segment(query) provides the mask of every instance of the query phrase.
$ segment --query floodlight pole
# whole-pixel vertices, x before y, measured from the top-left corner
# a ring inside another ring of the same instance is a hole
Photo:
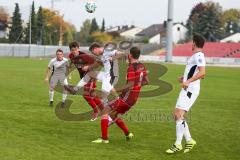
[[[32,35],[31,26],[32,26],[31,22],[32,24],[31,19],[31,14],[32,10],[30,9],[29,23],[29,50],[28,57],[32,56],[31,55],[31,40],[32,36],[31,33]]]
[[[172,62],[172,58],[173,44],[173,30],[172,32],[173,24],[173,12],[174,0],[168,0],[168,12],[167,27],[167,53],[165,59],[166,62]]]

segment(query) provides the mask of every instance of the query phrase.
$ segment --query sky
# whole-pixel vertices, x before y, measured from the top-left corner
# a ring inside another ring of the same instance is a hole
[[[167,19],[168,0],[95,0],[97,4],[96,12],[90,14],[86,12],[84,6],[87,0],[54,0],[54,9],[59,11],[60,14],[63,15],[65,20],[74,24],[77,30],[80,30],[80,27],[85,19],[91,19],[95,17],[97,20],[99,25],[101,25],[102,19],[105,19],[106,26],[129,25],[133,25],[138,26],[144,28],[154,24],[164,23],[162,22]],[[193,6],[200,2],[204,2],[207,0],[174,0],[174,22],[186,22]],[[22,12],[22,17],[26,22],[29,16],[30,6],[33,0],[0,0],[0,6],[5,6],[11,16],[14,9],[15,3],[19,3],[20,9],[21,14]],[[224,10],[231,8],[236,8],[240,9],[240,5],[239,0],[213,0],[214,2],[218,2],[222,6]],[[51,8],[51,0],[35,0],[36,10],[40,6],[47,8]]]

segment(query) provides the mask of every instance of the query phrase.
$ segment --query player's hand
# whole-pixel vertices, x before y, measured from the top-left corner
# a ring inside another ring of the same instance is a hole
[[[113,57],[109,57],[109,61],[113,61]]]
[[[183,76],[181,76],[179,77],[178,78],[179,83],[183,83]]]
[[[83,65],[82,70],[86,72],[87,71],[88,71],[90,67],[88,66],[84,66]]]
[[[49,81],[50,80],[46,77],[44,80],[45,83],[48,83]]]
[[[181,85],[181,86],[183,89],[187,89],[189,85],[189,82],[187,80],[185,83],[184,81]]]

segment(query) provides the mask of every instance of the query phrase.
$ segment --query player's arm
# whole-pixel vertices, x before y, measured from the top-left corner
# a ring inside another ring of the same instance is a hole
[[[196,81],[196,80],[204,78],[206,74],[205,66],[199,66],[198,68],[199,72],[191,78],[186,81],[187,82],[182,83],[182,88],[186,89],[190,83]]]
[[[94,63],[90,65],[83,66],[82,70],[83,69],[85,71],[92,70],[97,68],[101,66],[103,66],[102,62],[98,61],[94,61]]]
[[[51,74],[51,68],[49,67],[48,66],[45,74],[45,79],[43,80],[47,83],[49,80],[49,78]]]
[[[117,92],[121,92],[125,90],[127,90],[133,87],[134,85],[134,81],[128,81],[125,85],[119,88],[115,88],[116,93]]]
[[[146,74],[146,76],[144,76],[143,80],[141,84],[142,84],[142,86],[150,84],[149,83],[149,78]]]

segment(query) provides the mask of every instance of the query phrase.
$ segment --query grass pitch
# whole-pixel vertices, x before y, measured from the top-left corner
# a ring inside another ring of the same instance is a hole
[[[198,143],[196,147],[189,154],[184,154],[168,155],[163,152],[175,142],[175,123],[171,117],[171,112],[173,111],[180,88],[176,80],[177,77],[182,74],[184,70],[184,66],[180,65],[166,65],[168,72],[161,79],[170,83],[173,85],[173,90],[167,94],[161,96],[149,98],[142,98],[130,112],[126,115],[127,124],[135,136],[132,141],[126,142],[121,130],[115,126],[111,126],[109,130],[110,144],[93,144],[90,142],[100,136],[100,124],[99,120],[95,122],[83,121],[64,121],[57,118],[54,107],[48,107],[48,88],[43,82],[46,67],[49,60],[44,60],[17,58],[0,58],[0,156],[0,160],[84,160],[108,159],[115,160],[129,159],[170,160],[201,160],[205,159],[218,160],[236,160],[240,159],[239,151],[240,147],[240,123],[239,119],[240,109],[240,68],[207,67],[207,76],[201,83],[201,91],[200,96],[191,111],[189,123],[192,136]],[[91,110],[81,96],[68,96],[74,102],[71,108],[71,113],[80,113]],[[61,94],[55,92],[55,104],[61,100]],[[75,83],[78,79],[77,73],[74,73],[74,78],[70,83]]]

